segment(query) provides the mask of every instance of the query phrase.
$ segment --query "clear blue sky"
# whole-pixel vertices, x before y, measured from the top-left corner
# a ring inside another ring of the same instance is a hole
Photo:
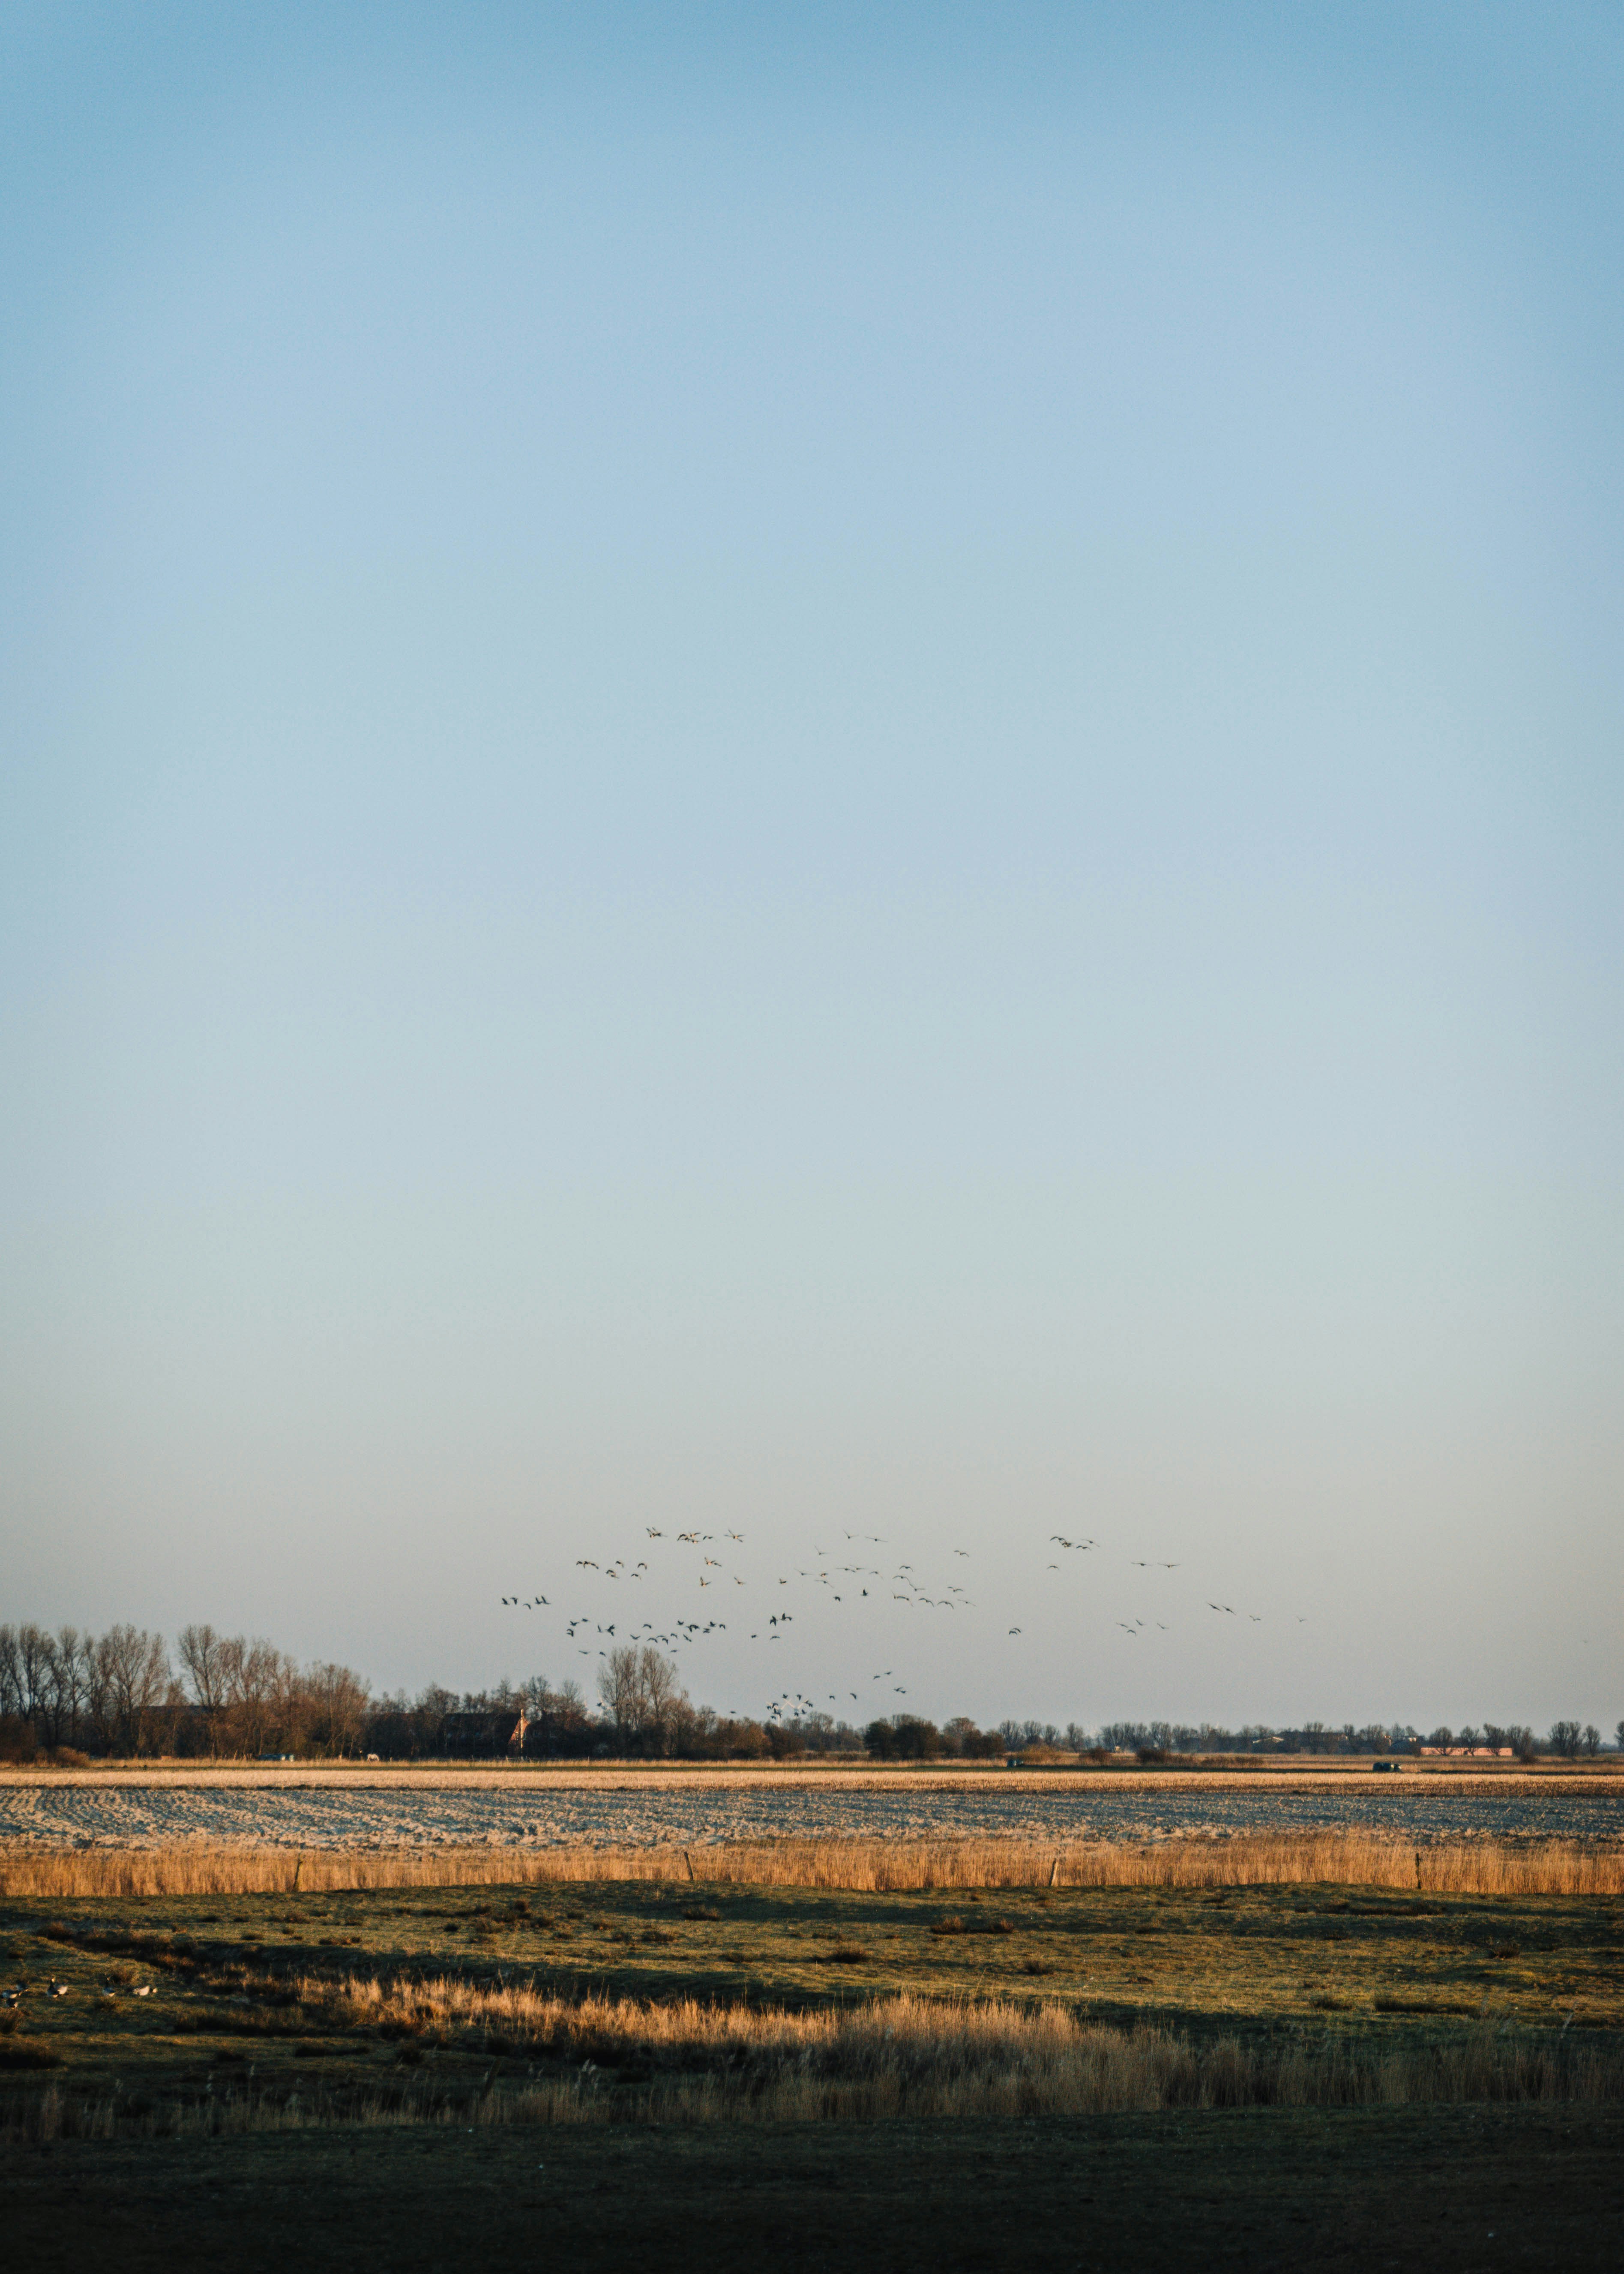
[[[643,1549],[647,1529],[742,1530],[727,1630],[684,1655],[695,1695],[748,1710],[786,1686],[848,1692],[886,1668],[925,1712],[1419,1721],[1624,1713],[1623,1088],[1624,20],[1613,7],[415,8],[14,7],[0,36],[0,1536],[7,1616],[245,1628],[393,1683],[595,1671],[542,1615],[498,1608],[515,1588],[605,1619],[614,1590],[574,1563]],[[973,1611],[842,1602],[812,1581],[771,1661],[748,1623],[848,1527],[935,1585],[973,1571]],[[716,1613],[674,1563],[651,1573],[637,1618]]]

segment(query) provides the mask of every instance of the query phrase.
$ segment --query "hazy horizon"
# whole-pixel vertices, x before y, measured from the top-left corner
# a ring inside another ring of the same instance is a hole
[[[245,1630],[394,1688],[590,1675],[560,1623],[631,1594],[577,1562],[649,1555],[635,1619],[728,1616],[680,1665],[695,1701],[759,1714],[786,1683],[897,1681],[921,1713],[1071,1720],[1616,1722],[1624,1707],[1621,1128],[1624,25],[1603,8],[463,10],[19,10],[0,32],[4,764],[0,772],[0,1617]],[[913,1566],[929,1609],[801,1580],[850,1530]],[[793,1639],[750,1645],[792,1574]],[[712,1573],[669,1543],[737,1531]]]

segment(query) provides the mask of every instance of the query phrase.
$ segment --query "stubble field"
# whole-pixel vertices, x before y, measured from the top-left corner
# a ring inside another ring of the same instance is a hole
[[[323,1852],[497,1849],[527,1851],[757,1846],[771,1842],[1009,1841],[1046,1847],[1254,1837],[1348,1838],[1425,1848],[1476,1840],[1624,1849],[1624,1775],[1375,1774],[1345,1771],[1111,1773],[828,1769],[793,1771],[593,1768],[426,1771],[341,1768],[157,1770],[0,1778],[0,1848],[154,1849],[195,1841]]]

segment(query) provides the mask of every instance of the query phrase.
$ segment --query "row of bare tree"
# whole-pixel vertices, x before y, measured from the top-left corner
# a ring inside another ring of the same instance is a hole
[[[183,1629],[172,1659],[162,1637],[122,1623],[98,1637],[67,1625],[55,1633],[27,1622],[0,1626],[0,1752],[27,1758],[34,1750],[106,1754],[252,1758],[267,1753],[333,1757],[374,1751],[386,1758],[430,1758],[447,1750],[504,1751],[520,1712],[529,1720],[526,1751],[538,1753],[619,1753],[718,1758],[865,1750],[878,1758],[987,1754],[1032,1748],[1134,1750],[1151,1758],[1183,1752],[1411,1750],[1417,1742],[1512,1743],[1520,1753],[1596,1754],[1603,1742],[1596,1728],[1559,1721],[1544,1746],[1522,1727],[1431,1733],[1394,1728],[1223,1730],[1161,1723],[1112,1723],[1099,1731],[1011,1721],[985,1734],[962,1715],[942,1727],[904,1714],[858,1731],[820,1713],[759,1721],[722,1715],[691,1702],[671,1660],[651,1645],[613,1648],[598,1673],[599,1711],[592,1715],[573,1682],[554,1689],[542,1677],[462,1696],[432,1686],[416,1698],[376,1697],[350,1668],[325,1661],[302,1666],[263,1639],[221,1634],[206,1623]]]
[[[261,1639],[222,1636],[210,1626],[187,1626],[179,1638],[173,1663],[162,1636],[120,1623],[99,1637],[68,1625],[53,1633],[32,1622],[0,1625],[0,1720],[12,1725],[23,1744],[131,1756],[154,1753],[256,1755],[267,1751],[336,1754],[360,1749],[372,1702],[366,1683],[349,1668],[325,1662],[303,1667]]]

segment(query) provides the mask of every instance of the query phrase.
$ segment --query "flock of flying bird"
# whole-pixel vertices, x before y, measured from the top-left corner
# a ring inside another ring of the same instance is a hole
[[[653,1645],[674,1653],[729,1631],[728,1619],[718,1615],[726,1605],[734,1608],[733,1638],[750,1645],[781,1643],[797,1615],[787,1601],[802,1602],[802,1590],[820,1590],[846,1615],[866,1601],[951,1614],[977,1608],[964,1584],[932,1577],[929,1591],[911,1562],[899,1559],[891,1570],[860,1560],[867,1547],[886,1545],[883,1536],[844,1532],[846,1562],[815,1546],[810,1564],[757,1576],[735,1570],[730,1547],[727,1561],[706,1552],[714,1546],[744,1547],[745,1533],[733,1529],[717,1534],[692,1530],[668,1535],[661,1526],[646,1525],[646,1542],[665,1566],[671,1549],[684,1551],[680,1579],[697,1591],[773,1588],[767,1600],[777,1606],[762,1617],[755,1595],[748,1608],[726,1594],[705,1615],[635,1619],[640,1604],[629,1591],[652,1582],[667,1600],[672,1574],[667,1567],[656,1573],[648,1555],[616,1555],[605,1563],[586,1555],[575,1558],[578,1588],[598,1593],[611,1585],[626,1591],[619,1605],[603,1598],[592,1610],[575,1610],[564,1623],[564,1634],[579,1656],[606,1660],[611,1646]],[[791,1713],[822,1711],[821,1703],[787,1687],[767,1709],[770,1719]],[[550,1597],[538,1590],[532,1596],[502,1595],[502,1606],[528,1611],[553,1608]],[[1095,1552],[1099,1541],[1054,1534],[1049,1540],[1065,1555]],[[1131,1558],[1130,1568],[1147,1573],[1174,1573],[1184,1567],[1179,1561]],[[1121,1632],[1136,1640],[1148,1630],[1146,1618],[1112,1620]],[[1210,1612],[1263,1623],[1262,1615],[1208,1600]],[[906,1698],[907,1690],[887,1668],[868,1677],[872,1683],[891,1683],[893,1695]],[[969,1562],[969,1551],[955,1547],[950,1558]],[[1157,1617],[1147,1623],[1163,1633],[1172,1630]],[[843,1704],[840,1693],[827,1693],[826,1704]],[[861,1703],[861,1692],[848,1690],[844,1698]],[[1006,1636],[1020,1637],[1024,1628],[1011,1624]],[[1063,1563],[1049,1561],[1047,1570],[1059,1572]],[[786,1601],[776,1589],[792,1591]]]

